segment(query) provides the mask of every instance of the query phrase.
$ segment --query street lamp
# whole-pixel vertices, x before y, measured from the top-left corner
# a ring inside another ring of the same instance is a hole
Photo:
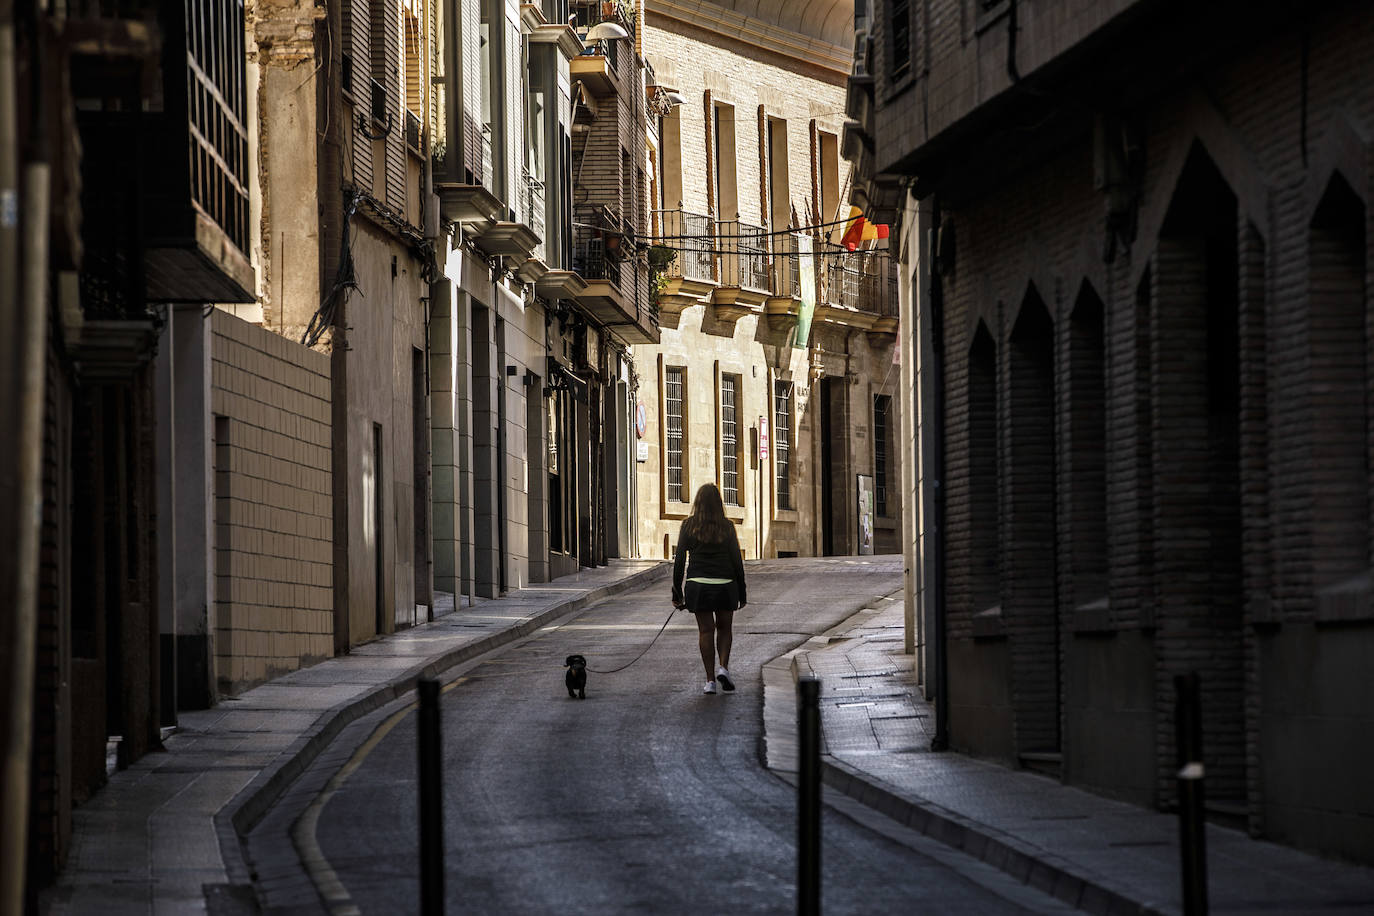
[[[598,42],[606,40],[616,40],[629,38],[629,32],[617,23],[604,21],[592,26],[587,33],[587,41]]]

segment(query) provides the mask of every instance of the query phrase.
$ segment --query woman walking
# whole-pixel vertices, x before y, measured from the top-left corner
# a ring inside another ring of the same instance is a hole
[[[716,486],[708,483],[700,487],[694,500],[691,513],[681,526],[675,557],[672,596],[674,607],[690,609],[695,615],[699,633],[699,648],[705,672],[704,694],[715,694],[717,681],[726,692],[735,690],[728,669],[732,641],[733,612],[746,605],[746,586],[741,552],[734,524],[726,517],[720,492]]]

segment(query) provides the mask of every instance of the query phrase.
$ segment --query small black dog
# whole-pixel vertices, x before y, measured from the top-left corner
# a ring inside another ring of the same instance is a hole
[[[574,698],[585,699],[586,673],[586,659],[581,655],[576,654],[568,656],[564,665],[569,669],[565,677],[565,681],[569,696]]]

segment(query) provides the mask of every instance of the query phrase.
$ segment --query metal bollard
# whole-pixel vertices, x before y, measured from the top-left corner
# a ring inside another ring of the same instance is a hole
[[[1185,916],[1206,916],[1208,909],[1204,800],[1204,776],[1200,688],[1197,672],[1175,676],[1176,701],[1175,713],[1178,774],[1176,778],[1178,796],[1182,887]]]
[[[821,891],[821,800],[819,678],[805,677],[798,680],[799,756],[798,883],[797,892],[797,911],[800,916],[819,916]]]
[[[441,785],[441,748],[438,681],[421,679],[416,683],[419,700],[417,723],[419,784],[419,818],[421,913],[425,916],[441,916],[444,911],[444,879],[443,814]]]

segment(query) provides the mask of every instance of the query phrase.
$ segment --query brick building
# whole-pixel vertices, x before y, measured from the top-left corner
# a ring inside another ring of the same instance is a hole
[[[1374,693],[1364,672],[1374,647],[1371,563],[1369,224],[1374,103],[1374,19],[1363,4],[1175,4],[886,0],[860,18],[844,148],[860,161],[855,200],[902,224],[904,389],[915,392],[903,446],[913,463],[903,489],[916,521],[905,530],[913,617],[929,639],[923,674],[938,703],[940,742],[1145,805],[1175,803],[1174,676],[1200,673],[1209,815],[1260,836],[1363,861],[1374,861],[1374,796],[1365,777]]]
[[[851,15],[843,3],[795,4],[684,3],[649,1],[643,44],[654,82],[649,154],[661,342],[635,347],[641,414],[637,535],[642,556],[669,557],[696,490],[707,481],[719,486],[747,558],[895,552],[900,515],[898,438],[895,279],[886,250],[848,252],[836,243],[835,222],[846,215],[850,168],[839,151]]]

